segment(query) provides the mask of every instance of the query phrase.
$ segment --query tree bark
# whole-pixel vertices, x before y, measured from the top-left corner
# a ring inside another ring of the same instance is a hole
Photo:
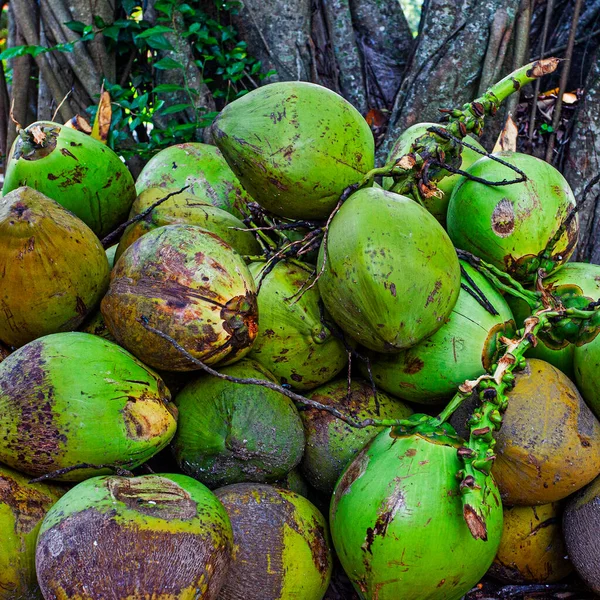
[[[589,261],[600,264],[600,185],[595,185],[589,192],[585,203],[583,203],[584,190],[594,177],[600,173],[600,53],[598,51],[593,67],[588,76],[585,95],[581,102],[576,114],[567,159],[565,163],[564,174],[574,192],[579,206],[580,240],[575,258],[580,261]]]
[[[379,150],[379,159],[383,160],[399,134],[408,127],[420,121],[437,121],[439,117],[438,108],[459,106],[475,97],[479,89],[484,88],[501,74],[515,17],[520,0],[489,0],[485,3],[478,0],[426,0],[423,7],[418,43],[394,106],[386,138]]]
[[[309,81],[313,80],[312,73],[310,42],[312,5],[311,0],[251,0],[245,0],[239,14],[232,17],[232,21],[241,38],[247,42],[249,53],[261,61],[265,71],[275,70],[276,74],[268,81],[277,81],[300,80]]]
[[[239,15],[233,17],[233,23],[243,39],[247,41],[249,52],[261,60],[265,68],[277,72],[269,81],[303,80],[321,84],[341,94],[365,115],[370,108],[390,109],[400,83],[414,41],[398,0],[245,0]]]

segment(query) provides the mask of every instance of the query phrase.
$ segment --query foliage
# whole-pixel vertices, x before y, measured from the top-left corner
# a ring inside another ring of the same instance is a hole
[[[246,43],[238,39],[237,31],[227,22],[230,15],[236,14],[242,3],[238,1],[214,0],[214,11],[204,11],[180,0],[159,0],[155,3],[156,23],[145,21],[140,0],[118,0],[118,17],[113,23],[106,23],[97,15],[91,25],[74,20],[65,24],[81,36],[77,43],[89,41],[99,34],[103,34],[108,50],[116,52],[119,82],[104,82],[104,88],[110,93],[113,104],[113,114],[108,144],[126,158],[140,153],[145,159],[166,146],[198,139],[202,129],[211,124],[216,112],[210,112],[201,105],[198,91],[188,84],[186,66],[176,59],[177,53],[171,42],[174,37],[187,40],[192,50],[194,62],[219,108],[253,88],[272,73],[263,73],[261,62],[248,55]],[[1,60],[29,54],[34,57],[45,52],[72,52],[76,43],[65,43],[49,48],[41,46],[18,46],[6,49],[0,55]],[[182,76],[175,78],[183,84],[167,83],[156,85],[158,71],[180,71]],[[98,107],[89,106],[88,111],[92,120]]]

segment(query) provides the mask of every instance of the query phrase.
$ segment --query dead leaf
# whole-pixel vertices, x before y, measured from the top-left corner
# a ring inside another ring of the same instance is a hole
[[[370,127],[374,127],[376,128],[381,127],[385,124],[386,118],[383,112],[377,109],[370,109],[367,114],[365,118]]]
[[[67,122],[65,124],[66,127],[74,129],[89,135],[91,133],[92,129],[87,120],[80,115],[77,114],[71,119]]]
[[[516,152],[517,146],[518,129],[511,115],[509,114],[504,127],[498,138],[494,147],[492,153],[503,151],[507,151]]]
[[[576,94],[572,92],[565,92],[563,95],[562,99],[563,103],[568,104],[573,104],[577,102],[578,98]]]
[[[46,138],[46,134],[43,131],[40,126],[35,126],[31,128],[31,133],[33,137],[35,144],[39,146],[43,145],[44,142]]]
[[[92,137],[106,144],[110,128],[112,114],[112,110],[110,94],[106,91],[102,91],[91,134]]]

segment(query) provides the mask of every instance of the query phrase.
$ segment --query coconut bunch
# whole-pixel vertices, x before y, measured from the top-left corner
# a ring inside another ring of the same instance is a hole
[[[118,156],[97,140],[55,123],[38,122],[21,131],[10,154],[0,208],[0,516],[9,535],[0,540],[0,598],[113,598],[322,600],[330,586],[335,555],[361,599],[459,600],[487,573],[501,582],[553,584],[576,570],[593,591],[600,592],[600,548],[593,533],[600,497],[600,397],[595,375],[600,364],[599,267],[568,262],[579,236],[573,194],[558,170],[534,157],[512,152],[489,155],[476,140],[484,119],[515,86],[509,78],[463,109],[449,112],[445,124],[418,123],[398,138],[385,166],[375,168],[373,135],[363,117],[343,98],[321,86],[300,82],[268,84],[227,105],[212,125],[213,145],[194,143],[171,146],[152,157],[135,182]],[[544,73],[539,63],[512,75],[522,84]]]

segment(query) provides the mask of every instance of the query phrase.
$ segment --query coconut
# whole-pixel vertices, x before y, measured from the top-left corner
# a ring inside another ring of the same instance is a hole
[[[300,462],[304,448],[304,434],[298,411],[290,399],[278,392],[259,385],[239,384],[208,375],[204,375],[186,386],[176,397],[176,404],[179,410],[179,424],[173,447],[176,459],[183,471],[212,487],[247,481],[272,482],[284,476]],[[234,365],[221,369],[220,372],[231,377],[259,379],[274,382],[275,378],[255,361],[245,359]]]
[[[562,507],[558,502],[531,507],[521,506],[504,508],[504,524],[500,546],[488,574],[507,584],[541,583],[545,584],[554,583],[566,577],[574,569],[567,556],[561,527]]]
[[[28,483],[28,478],[13,470],[0,465],[0,530],[2,534],[0,538],[0,600],[28,600],[41,597],[37,582],[35,568],[35,544],[42,521],[46,513],[65,491],[57,486],[39,483]]]
[[[0,307],[0,339],[9,345],[20,346],[47,334],[76,329],[100,301],[108,285],[109,267],[105,252],[97,237],[83,222],[54,201],[30,187],[20,187],[0,198]]]
[[[116,255],[116,261],[130,245],[146,233],[158,227],[175,224],[196,225],[214,233],[235,249],[240,255],[254,255],[261,254],[261,248],[253,234],[249,231],[243,231],[246,227],[243,222],[228,212],[212,205],[190,193],[185,192],[173,196],[155,208],[143,219],[128,226],[120,241]],[[143,212],[171,191],[177,191],[170,188],[152,187],[143,191],[134,202],[129,216],[130,220]]]
[[[117,154],[106,145],[80,131],[56,123],[41,121],[30,125],[20,132],[12,146],[6,165],[3,195],[26,184],[51,198],[79,217],[100,237],[106,236],[125,220],[135,196],[135,188],[132,176]]]
[[[198,366],[185,357],[168,341],[143,326],[148,324],[168,335],[190,352],[195,358],[211,364],[226,360],[231,363],[248,353],[257,333],[257,311],[254,280],[242,258],[227,244],[215,234],[191,225],[168,225],[149,232],[134,243],[120,258],[112,271],[109,289],[101,304],[102,313],[110,331],[117,341],[148,365],[160,369],[177,371],[198,370]]]
[[[296,597],[305,600],[322,600],[329,584],[332,568],[332,555],[326,521],[316,507],[303,497],[291,491],[262,484],[245,483],[223,487],[215,491],[230,517],[236,551],[227,579],[218,600],[285,600]]]
[[[565,508],[563,520],[563,526],[566,545],[569,557],[579,575],[584,581],[596,594],[600,594],[600,538],[598,534],[600,526],[600,478],[598,478],[571,499]]]
[[[134,477],[96,477],[79,484],[71,490],[48,512],[41,526],[36,552],[36,566],[39,583],[45,598],[60,598],[66,600],[90,600],[102,598],[159,598],[163,600],[215,600],[227,574],[232,552],[232,531],[228,516],[220,502],[204,485],[186,476],[169,474]]]
[[[348,464],[367,443],[371,439],[381,431],[381,427],[373,426],[357,429],[326,411],[308,408],[300,412],[306,435],[306,447],[301,467],[309,483],[319,491],[331,494],[338,479]],[[335,408],[352,419],[359,421],[370,418],[377,419],[405,419],[413,413],[411,408],[381,392],[374,393],[372,386],[364,381],[353,379],[349,388],[347,380],[343,379],[328,383],[316,389],[309,395],[310,399]]]
[[[29,343],[10,355],[0,366],[0,461],[23,472],[36,477],[77,465],[111,465],[132,468],[141,464],[168,444],[176,429],[176,410],[169,402],[170,396],[160,377],[120,347],[99,337],[79,332],[52,334]],[[99,471],[93,468],[80,468],[54,478],[70,481],[78,481],[110,470]]]
[[[258,335],[249,355],[277,377],[280,382],[299,390],[310,390],[330,380],[338,374],[348,362],[347,352],[342,342],[331,334],[330,330],[323,322],[319,291],[316,286],[310,289],[305,289],[314,269],[296,262],[280,261],[265,275],[264,263],[252,263],[249,267],[260,289],[258,293],[259,321]]]
[[[213,139],[244,187],[261,206],[280,216],[296,219],[325,219],[335,206],[340,195],[347,186],[359,182],[374,165],[374,140],[369,126],[357,110],[343,98],[329,89],[308,82],[290,81],[262,86],[228,104],[217,117],[212,126]]]
[[[440,171],[447,176],[436,182],[438,193],[422,199],[423,205],[444,227],[446,223],[446,214],[451,193],[462,177],[458,174],[452,174],[445,170]],[[410,151],[411,146],[418,138],[427,133],[428,129],[432,127],[444,129],[444,126],[437,123],[417,123],[404,131],[396,140],[387,158],[386,163],[399,159]],[[465,170],[478,160],[483,155],[465,146],[461,146],[456,167]],[[392,178],[383,178],[383,188],[396,193],[396,187]],[[476,139],[469,135],[464,141],[485,153],[486,151]]]
[[[336,486],[330,507],[330,526],[336,552],[353,585],[361,597],[382,600],[458,600],[476,584],[492,563],[501,539],[502,525],[502,508],[497,488],[491,476],[486,481],[489,492],[482,507],[487,527],[487,540],[473,538],[463,516],[459,472],[464,466],[456,452],[463,442],[448,429],[424,433],[403,434],[399,429],[387,428],[376,436],[348,466]]]
[[[448,207],[447,226],[448,232],[455,246],[472,253],[523,281],[532,281],[539,268],[544,268],[548,273],[566,263],[576,247],[578,232],[578,218],[573,219],[565,232],[554,242],[555,237],[566,218],[575,209],[576,203],[570,187],[559,171],[544,161],[533,156],[511,152],[501,152],[495,155],[526,173],[527,181],[503,186],[491,186],[463,177],[452,193]],[[516,172],[488,157],[483,157],[466,170],[470,175],[492,181],[514,180],[520,177]],[[548,250],[550,261],[542,256]]]
[[[492,471],[500,489],[503,502],[510,505],[535,505],[558,501],[577,491],[596,477],[600,472],[600,424],[586,404],[573,383],[558,369],[538,359],[529,359],[525,370],[516,372],[516,384],[508,396],[508,407],[504,415],[502,427],[496,436],[497,442],[495,449],[497,457]]]
[[[346,333],[369,349],[380,352],[397,352],[415,345],[438,330],[446,321],[456,302],[460,288],[460,267],[456,253],[445,231],[429,212],[411,199],[376,188],[367,188],[354,193],[343,205],[330,223],[326,258],[322,244],[319,256],[319,265],[326,259],[325,268],[317,283],[325,306],[333,318]]]
[[[465,274],[461,279],[461,289],[456,303],[446,323],[434,334],[417,345],[396,354],[379,354],[371,356],[370,366],[373,377],[378,387],[401,398],[425,404],[437,403],[452,396],[464,381],[475,379],[484,372],[489,370],[497,358],[499,348],[498,341],[500,336],[513,337],[515,324],[510,310],[502,295],[479,273],[466,263],[461,263]],[[481,293],[496,314],[492,314],[476,297]],[[368,375],[366,363],[358,363],[364,377]]]
[[[136,183],[137,194],[140,195],[149,188],[156,187],[163,189],[164,195],[170,191],[189,186],[186,192],[195,196],[199,200],[224,210],[239,218],[248,214],[247,203],[253,201],[228,165],[220,150],[214,146],[201,143],[185,143],[168,147],[153,156],[146,164],[138,176]]]

